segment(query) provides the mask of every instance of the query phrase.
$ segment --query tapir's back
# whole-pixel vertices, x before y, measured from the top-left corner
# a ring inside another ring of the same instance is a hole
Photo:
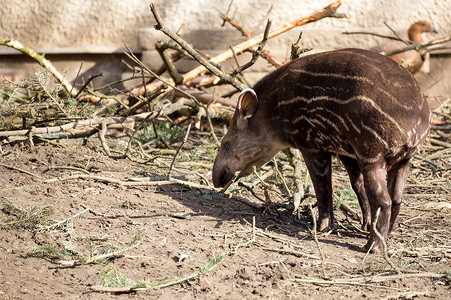
[[[321,53],[302,57],[282,67],[261,80],[254,87],[263,106],[267,106],[266,110],[274,112],[274,118],[278,118],[286,136],[286,140],[294,146],[317,146],[326,150],[372,161],[379,156],[395,156],[402,152],[407,156],[416,150],[417,146],[423,141],[428,131],[430,114],[429,109],[418,84],[409,72],[392,60],[376,53],[358,49],[344,49],[335,51]]]

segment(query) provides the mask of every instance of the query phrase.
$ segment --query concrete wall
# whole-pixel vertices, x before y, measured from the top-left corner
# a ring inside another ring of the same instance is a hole
[[[164,37],[152,27],[154,23],[149,7],[150,0],[106,0],[102,1],[76,0],[0,0],[0,39],[15,39],[41,52],[45,52],[60,70],[67,69],[67,78],[75,77],[81,60],[85,61],[83,70],[87,75],[102,71],[107,75],[102,80],[106,82],[114,77],[118,77],[127,68],[121,64],[123,45],[127,44],[138,53],[143,53],[143,58],[151,67],[156,67],[161,63],[153,49],[155,41]],[[339,11],[348,14],[350,19],[327,19],[296,29],[268,42],[267,47],[280,59],[286,59],[291,44],[302,29],[303,33],[302,45],[319,51],[329,49],[348,47],[369,48],[381,39],[362,35],[343,35],[342,31],[375,31],[385,34],[391,33],[383,24],[384,20],[404,37],[410,24],[417,20],[423,19],[431,20],[440,35],[425,34],[426,39],[451,35],[451,1],[431,0],[401,0],[393,1],[371,0],[345,0]],[[175,30],[183,23],[187,25],[182,35],[198,48],[212,54],[217,54],[232,44],[241,41],[241,36],[229,26],[221,27],[222,22],[218,16],[218,12],[226,12],[229,1],[211,0],[184,1],[180,0],[160,0],[155,1],[162,17],[169,27]],[[269,7],[274,4],[269,16],[273,19],[273,29],[285,22],[308,14],[329,4],[333,0],[303,1],[283,0],[276,1],[254,0],[243,0],[234,2],[233,9],[237,8],[235,18],[255,34],[262,32]],[[451,57],[446,53],[431,56],[431,72],[416,75],[422,85],[427,86],[442,78],[429,92],[451,94]],[[11,69],[21,69],[26,76],[36,70],[32,62],[22,57],[15,50],[0,46],[0,70]],[[255,77],[270,70],[261,62],[253,70]],[[185,64],[181,69],[188,69],[192,64]]]

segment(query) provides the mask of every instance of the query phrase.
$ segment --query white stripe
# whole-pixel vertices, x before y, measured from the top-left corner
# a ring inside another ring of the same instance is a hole
[[[291,71],[294,71],[300,73],[306,74],[311,76],[326,77],[332,77],[346,80],[350,79],[358,81],[365,82],[375,87],[380,91],[391,99],[394,103],[395,104],[408,110],[411,110],[415,107],[411,106],[408,106],[404,105],[398,101],[396,97],[393,96],[383,89],[376,85],[373,81],[368,79],[368,78],[361,76],[349,75],[345,75],[338,73],[327,73],[313,72],[302,69],[291,69]],[[397,82],[392,82],[391,84],[395,84]]]
[[[405,136],[405,132],[396,120],[385,112],[381,110],[381,108],[375,104],[372,99],[365,96],[355,96],[348,99],[344,100],[339,99],[328,96],[321,96],[309,98],[298,96],[299,97],[292,98],[286,101],[280,101],[278,104],[278,108],[282,105],[289,105],[300,101],[307,103],[311,103],[315,101],[330,101],[335,103],[344,105],[356,101],[364,101],[368,103],[381,114],[387,119],[391,121],[398,129]]]
[[[365,128],[368,131],[375,136],[377,140],[384,144],[384,145],[387,150],[389,149],[389,146],[387,142],[375,131],[371,128],[361,122],[361,126]]]

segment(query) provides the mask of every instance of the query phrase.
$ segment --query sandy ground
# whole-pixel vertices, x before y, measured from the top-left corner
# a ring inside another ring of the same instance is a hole
[[[410,180],[400,218],[400,226],[397,236],[390,240],[391,260],[403,273],[392,278],[387,277],[396,274],[381,255],[371,254],[366,257],[360,248],[366,243],[366,235],[353,227],[359,225],[354,221],[348,222],[340,210],[336,212],[339,223],[335,231],[317,236],[320,244],[315,243],[310,232],[312,225],[308,212],[302,214],[300,219],[287,210],[260,210],[207,191],[180,185],[170,185],[158,187],[127,187],[91,180],[77,179],[46,184],[45,179],[81,173],[73,169],[48,169],[49,166],[84,168],[94,175],[124,180],[134,177],[151,177],[162,175],[160,169],[132,162],[126,159],[116,160],[83,146],[74,145],[64,148],[38,145],[34,148],[5,146],[0,161],[0,190],[1,222],[10,222],[0,229],[0,299],[201,299],[412,299],[451,299],[449,278],[430,278],[426,273],[450,272],[451,239],[449,182],[446,191],[441,183],[426,190]],[[169,287],[128,293],[107,293],[93,291],[91,287],[102,282],[101,272],[116,270],[125,277],[133,280],[155,282],[187,274],[221,253],[229,254],[215,268],[190,280]],[[52,246],[56,249],[66,249],[67,253],[88,256],[110,246],[125,247],[141,229],[146,233],[140,244],[109,260],[98,263],[69,266],[32,255],[40,247]],[[4,207],[7,202],[17,207],[50,211],[49,224],[66,219],[89,208],[89,212],[62,225],[37,232],[14,223],[14,215]],[[306,283],[298,280],[333,280],[366,278],[367,282],[351,283]],[[414,270],[422,273],[414,278],[408,272]],[[255,231],[257,241],[248,243]],[[324,255],[324,260],[320,259],[319,245]],[[254,215],[256,224],[255,230],[251,226]]]

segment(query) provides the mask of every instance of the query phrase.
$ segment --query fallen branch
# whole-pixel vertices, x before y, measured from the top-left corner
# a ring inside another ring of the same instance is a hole
[[[75,97],[78,93],[77,89],[76,89],[64,79],[64,76],[56,70],[56,68],[52,65],[50,61],[46,59],[43,55],[38,54],[37,52],[30,48],[23,45],[18,41],[10,40],[0,40],[0,45],[2,45],[10,47],[20,51],[26,55],[37,61],[40,65],[47,69],[62,85],[68,93]]]
[[[451,148],[451,143],[449,143],[439,140],[433,138],[429,138],[430,143],[435,145],[442,146],[446,148]]]
[[[317,284],[324,285],[333,285],[337,284],[352,285],[359,285],[373,283],[377,283],[396,280],[400,279],[417,278],[444,278],[450,276],[446,274],[434,273],[430,273],[427,272],[423,273],[407,273],[394,275],[380,276],[376,275],[371,277],[357,277],[337,279],[333,280],[311,279],[294,278],[293,281],[297,282]]]
[[[30,172],[17,167],[12,166],[1,163],[0,162],[0,166],[4,167],[5,168],[15,170],[26,174],[34,177],[39,179],[43,179],[41,177],[35,174]]]
[[[29,129],[22,130],[6,131],[0,131],[0,137],[19,136],[26,136],[32,131],[33,134],[45,134],[56,133],[69,130],[74,129],[81,126],[90,126],[102,124],[103,121],[107,125],[111,124],[124,123],[128,123],[142,120],[146,118],[151,114],[151,118],[158,116],[158,112],[147,112],[136,115],[127,117],[115,117],[95,118],[86,120],[78,121],[66,124],[57,126],[45,127],[41,127]]]

